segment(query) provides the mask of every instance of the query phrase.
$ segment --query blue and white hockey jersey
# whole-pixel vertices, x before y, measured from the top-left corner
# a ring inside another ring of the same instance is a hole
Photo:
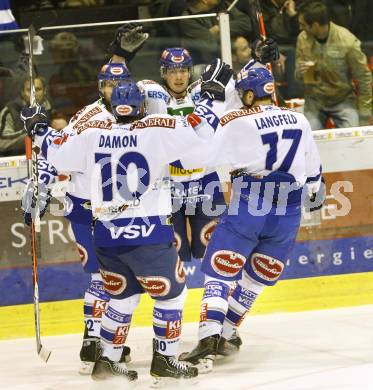
[[[171,204],[170,183],[168,179],[168,163],[184,156],[191,150],[199,148],[206,142],[198,136],[185,118],[166,115],[152,115],[134,123],[126,125],[112,124],[111,129],[85,128],[69,136],[61,134],[50,129],[42,136],[37,136],[35,141],[41,148],[43,154],[58,171],[79,172],[90,177],[90,182],[85,189],[85,198],[91,200],[92,213],[95,220],[94,229],[95,245],[100,246],[134,245],[173,242],[173,230],[169,217],[171,213]]]

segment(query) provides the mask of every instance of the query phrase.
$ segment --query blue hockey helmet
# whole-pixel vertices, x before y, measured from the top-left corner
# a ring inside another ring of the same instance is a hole
[[[111,106],[114,117],[118,120],[122,117],[138,117],[141,113],[141,107],[143,106],[145,99],[145,95],[143,91],[139,89],[136,83],[130,79],[125,80],[127,81],[122,81],[116,86],[113,89],[111,97]]]
[[[178,47],[172,48],[166,48],[161,54],[160,60],[161,70],[162,74],[166,69],[179,68],[192,68],[193,64],[191,55],[186,49]]]
[[[108,63],[104,65],[103,65],[98,75],[98,86],[100,93],[106,81],[110,80],[119,81],[128,79],[132,76],[131,75],[128,69],[124,63]]]
[[[244,92],[250,90],[254,93],[255,97],[260,98],[271,95],[274,91],[274,79],[272,75],[267,68],[263,67],[252,67],[248,69],[244,68],[238,73],[236,83],[236,89]]]

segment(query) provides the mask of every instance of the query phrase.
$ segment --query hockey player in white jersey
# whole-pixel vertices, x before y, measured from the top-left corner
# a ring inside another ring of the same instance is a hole
[[[216,355],[219,338],[226,340],[231,337],[233,329],[238,326],[265,287],[274,285],[280,277],[294,244],[300,223],[302,198],[306,195],[313,197],[320,190],[321,176],[320,157],[312,136],[310,124],[302,114],[272,105],[271,94],[274,88],[274,79],[265,67],[244,69],[239,73],[236,86],[242,94],[243,109],[229,111],[222,116],[209,151],[204,150],[205,154],[210,155],[208,165],[227,164],[231,169],[233,192],[229,208],[221,218],[209,243],[202,264],[202,269],[205,274],[204,294],[201,306],[198,346],[189,353],[185,353],[179,358],[200,367],[200,372],[210,371]],[[235,281],[239,284],[229,297],[228,292]]]
[[[112,106],[119,124],[113,124],[111,130],[96,128],[87,128],[68,137],[61,135],[46,127],[46,117],[37,109],[28,109],[23,112],[25,127],[41,148],[42,152],[58,170],[72,172],[91,172],[90,197],[94,220],[93,235],[105,288],[111,297],[110,304],[103,317],[101,331],[102,353],[95,365],[92,375],[94,379],[104,379],[113,375],[125,377],[130,380],[137,379],[136,371],[129,371],[117,364],[127,335],[132,314],[143,291],[148,292],[155,301],[153,326],[155,334],[151,375],[157,378],[189,378],[197,376],[197,370],[177,361],[176,357],[181,328],[181,313],[186,293],[185,278],[173,241],[173,230],[170,217],[171,209],[170,182],[168,178],[168,163],[184,156],[190,151],[200,146],[203,141],[198,137],[186,118],[166,115],[151,115],[142,119],[144,106],[144,95],[132,81],[113,88]]]
[[[224,209],[224,198],[218,175],[213,167],[200,167],[189,170],[183,168],[179,161],[175,161],[170,166],[170,175],[174,183],[173,194],[173,217],[175,229],[175,239],[180,258],[184,262],[190,262],[193,257],[202,258],[208,241],[217,222],[217,208]],[[190,85],[193,67],[192,57],[186,48],[179,47],[171,47],[163,50],[160,57],[160,69],[163,85],[151,80],[143,80],[142,85],[145,90],[145,94],[148,99],[162,98],[167,104],[167,112],[171,115],[186,115],[194,111],[195,105],[199,103],[199,111],[213,128],[217,127],[219,115],[228,109],[240,107],[241,101],[234,87],[233,78],[227,88],[227,94],[224,85],[216,90],[216,83],[212,92],[209,84],[201,82],[207,80],[204,76]],[[279,55],[277,45],[273,40],[269,39],[264,42],[257,42],[257,50],[252,51],[258,54],[258,60],[264,63],[277,60]],[[129,28],[125,25],[117,30],[109,50],[114,56],[114,61],[120,61],[128,58],[128,52],[121,49],[121,42],[124,32]],[[134,24],[138,32],[135,40],[142,39],[142,34],[141,26]],[[187,230],[188,223],[191,229],[191,243],[188,239]],[[202,202],[209,202],[209,207],[202,208]],[[220,102],[211,100],[216,97]]]
[[[100,333],[102,315],[105,311],[110,298],[104,291],[102,278],[99,272],[99,265],[94,250],[91,231],[92,217],[89,196],[89,189],[90,177],[89,173],[73,172],[68,174],[70,180],[65,198],[65,217],[70,221],[81,258],[84,271],[91,275],[91,282],[85,293],[84,300],[84,311],[85,329],[82,347],[80,352],[81,366],[79,370],[80,374],[90,374],[95,360]],[[103,65],[98,75],[98,87],[100,98],[77,112],[71,119],[68,126],[62,130],[66,134],[80,133],[88,128],[111,129],[116,120],[111,111],[110,99],[113,87],[121,81],[129,78],[130,74],[124,63],[110,63]],[[165,101],[157,97],[146,97],[145,102],[145,108],[148,113],[166,113],[167,107]],[[31,197],[32,189],[29,185],[23,204],[26,223],[31,220]],[[49,171],[56,172],[51,164],[41,157],[39,166],[40,178],[50,177]],[[130,347],[124,346],[121,362],[126,362],[130,360]],[[45,211],[50,199],[50,192],[43,186],[46,201],[43,205],[43,211]]]

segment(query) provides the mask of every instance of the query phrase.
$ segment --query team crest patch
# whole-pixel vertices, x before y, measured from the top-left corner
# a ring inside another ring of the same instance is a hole
[[[170,280],[168,278],[157,276],[146,276],[144,277],[137,277],[137,279],[145,291],[149,293],[152,297],[160,297],[165,296],[169,293],[171,286]]]
[[[113,295],[118,295],[122,293],[126,288],[127,286],[127,282],[126,278],[122,275],[116,273],[103,270],[100,270],[100,272],[104,282],[104,287],[107,292]]]
[[[232,251],[226,250],[221,250],[214,253],[211,258],[211,265],[214,271],[218,274],[225,277],[232,277],[237,275],[245,264],[246,258],[242,255],[238,253]]]
[[[214,231],[216,226],[218,223],[218,221],[217,220],[213,220],[206,224],[202,229],[200,235],[200,239],[203,245],[206,246],[207,246],[212,236],[213,231]]]
[[[258,253],[254,253],[251,258],[250,262],[253,270],[256,275],[265,280],[269,282],[273,282],[277,280],[280,276],[284,268],[284,263],[270,256]]]

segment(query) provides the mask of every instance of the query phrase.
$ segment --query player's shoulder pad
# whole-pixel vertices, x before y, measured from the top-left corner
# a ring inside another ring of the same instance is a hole
[[[71,118],[69,122],[69,124],[70,124],[74,125],[77,121],[81,119],[82,116],[85,116],[85,114],[93,112],[101,112],[102,110],[98,101],[96,101],[86,106],[85,106],[76,112]],[[98,107],[99,109],[95,108]]]
[[[113,119],[114,121],[112,114],[108,111],[103,103],[99,100],[91,104],[84,107],[82,110],[78,111],[70,121],[67,127],[66,132],[80,134],[84,131],[91,128],[95,128],[105,130],[112,130]]]
[[[156,115],[151,115],[147,116],[140,120],[133,123],[130,128],[130,132],[136,129],[150,128],[154,127],[174,129],[176,128],[177,120],[177,118],[173,116],[165,114],[164,115],[154,114]]]
[[[263,112],[262,108],[259,106],[256,107],[246,108],[235,110],[231,110],[221,117],[219,122],[221,126],[224,126],[233,120],[241,117],[248,116],[261,113]]]
[[[145,99],[159,99],[163,100],[168,104],[169,104],[171,97],[170,95],[164,87],[160,84],[152,80],[142,80],[138,82],[137,81],[137,86],[144,91],[145,95]]]

